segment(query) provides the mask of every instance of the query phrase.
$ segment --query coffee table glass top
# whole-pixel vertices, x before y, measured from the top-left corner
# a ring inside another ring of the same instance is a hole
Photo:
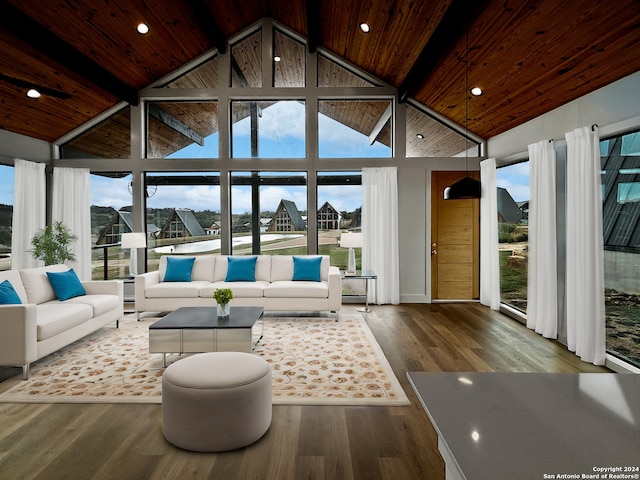
[[[218,318],[217,313],[217,307],[181,307],[170,313],[162,319],[149,326],[149,329],[186,329],[219,328],[243,328],[252,327],[255,323],[262,315],[265,310],[261,307],[235,307],[231,306],[229,317]]]

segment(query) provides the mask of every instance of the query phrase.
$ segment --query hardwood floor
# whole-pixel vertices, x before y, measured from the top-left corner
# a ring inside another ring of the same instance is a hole
[[[609,370],[582,362],[560,344],[544,339],[517,322],[476,303],[459,304],[423,304],[392,306],[373,306],[366,319],[409,398],[412,406],[387,407],[274,406],[271,428],[262,439],[247,448],[219,454],[192,453],[177,449],[164,439],[161,429],[161,406],[141,404],[0,404],[0,478],[8,480],[19,479],[225,479],[444,479],[444,466],[437,449],[436,434],[406,378],[406,371],[604,372]],[[354,312],[356,305],[343,305],[343,312]]]

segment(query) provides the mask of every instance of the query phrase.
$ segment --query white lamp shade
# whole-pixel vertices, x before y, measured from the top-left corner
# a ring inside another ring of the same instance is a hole
[[[361,248],[363,245],[363,238],[361,232],[349,232],[347,233],[343,233],[340,238],[340,247],[347,248]]]
[[[145,248],[147,244],[146,241],[146,234],[143,232],[134,232],[130,233],[125,233],[121,235],[121,248],[130,248],[128,249],[137,248]]]

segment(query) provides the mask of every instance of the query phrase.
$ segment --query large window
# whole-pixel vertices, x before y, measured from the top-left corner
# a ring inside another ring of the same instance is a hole
[[[11,237],[14,194],[14,169],[10,166],[0,165],[0,270],[7,270],[11,269],[11,251],[12,235]]]
[[[218,158],[218,102],[149,102],[147,106],[148,137],[147,144],[147,157],[154,158]]]
[[[500,278],[501,302],[525,313],[527,309],[527,279],[528,257],[528,216],[529,194],[529,161],[498,168],[496,172],[499,239]]]
[[[319,172],[317,176],[318,220],[318,254],[331,256],[331,265],[337,266],[342,270],[346,270],[348,263],[348,248],[341,247],[339,243],[342,234],[346,232],[361,232],[362,193],[361,180],[361,172]],[[344,295],[364,295],[364,284],[362,280],[350,280],[346,277],[342,284]],[[357,270],[361,268],[362,253],[361,248],[355,248]]]
[[[164,254],[184,255],[220,253],[221,247],[220,235],[222,227],[220,220],[220,179],[218,173],[204,172],[162,173],[154,172],[146,174],[147,220],[147,270],[152,271],[158,269],[160,256]]]
[[[124,173],[99,174],[90,175],[92,266],[92,278],[97,280],[104,279],[118,279],[127,278],[130,273],[130,264],[129,251],[120,249],[121,235],[132,231],[131,202],[131,175]]]
[[[266,254],[307,254],[307,199],[306,174],[302,172],[235,172],[232,176],[232,253],[237,255]]]
[[[605,306],[606,312],[606,346],[608,352],[640,367],[640,276],[638,272],[640,261],[640,132],[636,132],[601,141],[602,188],[603,210]]]
[[[281,101],[275,102],[253,101],[234,101],[232,105],[232,146],[231,153],[233,158],[304,158],[306,153],[305,140],[305,101]]]
[[[320,100],[318,104],[318,155],[323,158],[364,158],[379,157],[386,158],[392,156],[391,140],[392,118],[391,100]]]

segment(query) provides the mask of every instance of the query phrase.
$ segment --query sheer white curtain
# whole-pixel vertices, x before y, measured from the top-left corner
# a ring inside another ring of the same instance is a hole
[[[91,235],[90,212],[90,192],[89,169],[81,168],[62,168],[56,167],[53,171],[53,185],[52,218],[53,222],[61,221],[69,227],[72,233],[78,237],[78,241],[72,246],[72,251],[76,256],[76,263],[72,266],[81,280],[91,280]]]
[[[363,245],[362,258],[362,269],[372,269],[377,275],[377,280],[372,283],[374,288],[369,288],[369,302],[380,304],[399,304],[399,260],[398,237],[398,212],[397,169],[392,166],[382,168],[362,168],[362,189],[363,193],[362,216]]]
[[[575,352],[582,360],[599,365],[605,364],[605,327],[603,249],[601,183],[599,145],[599,135],[597,129],[593,131],[584,127],[565,134],[567,145],[567,272],[566,276],[567,292],[567,338],[569,350]]]
[[[46,219],[46,193],[45,164],[15,159],[14,164],[14,203],[12,221],[12,269],[30,268],[44,265],[42,261],[34,259],[31,254],[31,239],[36,232],[45,227]]]
[[[500,289],[498,237],[497,196],[496,173],[496,158],[490,158],[481,162],[480,166],[481,184],[482,189],[480,203],[481,222],[480,227],[481,242],[480,261],[480,302],[494,310],[498,310],[500,306]]]
[[[553,141],[541,141],[534,144],[529,145],[530,197],[528,231],[528,283],[527,326],[547,338],[557,338],[558,321],[557,274],[556,205],[556,155]]]

